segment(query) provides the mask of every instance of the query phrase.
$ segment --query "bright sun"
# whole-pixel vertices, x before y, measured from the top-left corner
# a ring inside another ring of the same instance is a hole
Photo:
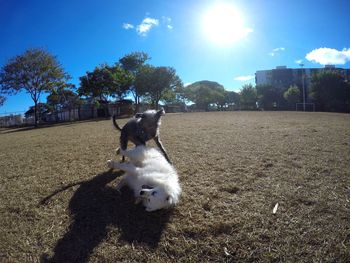
[[[205,35],[209,40],[217,44],[224,45],[233,43],[245,37],[249,33],[251,32],[251,29],[245,28],[243,19],[240,13],[232,4],[226,3],[220,3],[222,4],[217,4],[209,8],[204,14],[202,18],[202,28]]]

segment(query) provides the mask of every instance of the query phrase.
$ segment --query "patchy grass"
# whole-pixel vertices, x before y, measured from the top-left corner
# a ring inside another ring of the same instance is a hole
[[[118,141],[119,133],[112,128],[111,121],[86,122],[29,130],[2,130],[0,136],[0,212],[0,262],[9,262],[195,262],[279,261],[298,262],[350,262],[350,115],[342,114],[278,112],[224,112],[211,113],[168,114],[164,116],[161,129],[162,141],[179,173],[183,191],[180,204],[172,210],[147,213],[139,206],[133,205],[132,194],[126,189],[119,195],[115,189],[120,171],[110,171],[105,167],[106,160],[112,158]],[[276,203],[280,203],[276,214],[271,213]],[[127,120],[119,120],[122,125]]]

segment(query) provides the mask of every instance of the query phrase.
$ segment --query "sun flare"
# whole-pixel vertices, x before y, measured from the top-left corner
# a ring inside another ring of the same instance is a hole
[[[220,44],[231,44],[245,37],[249,33],[253,31],[245,27],[243,18],[239,10],[235,8],[232,4],[226,3],[220,3],[222,4],[217,4],[211,7],[203,14],[202,21],[202,29],[204,34],[206,38],[215,43]]]

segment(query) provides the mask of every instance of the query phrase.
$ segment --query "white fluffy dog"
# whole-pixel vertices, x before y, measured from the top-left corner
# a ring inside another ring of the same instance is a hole
[[[168,208],[178,203],[181,192],[181,188],[179,184],[177,172],[174,168],[157,149],[142,145],[140,145],[130,150],[121,150],[120,153],[130,159],[130,163],[121,163],[110,160],[107,162],[108,168],[117,168],[126,171],[117,187],[118,191],[127,184],[134,192],[134,195],[136,199],[136,203],[142,202],[148,212],[164,208]]]

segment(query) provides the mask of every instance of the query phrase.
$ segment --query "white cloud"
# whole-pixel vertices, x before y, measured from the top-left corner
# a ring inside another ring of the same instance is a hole
[[[122,27],[127,30],[135,28],[133,27],[135,26],[129,23],[124,23]]]
[[[159,20],[154,18],[147,17],[141,22],[144,24],[148,24],[157,25],[159,24]]]
[[[137,26],[136,30],[139,35],[143,36],[147,36],[148,32],[154,27],[159,25],[159,20],[154,18],[146,17],[142,22],[142,23]]]
[[[282,51],[285,51],[285,48],[283,47],[279,47],[274,49],[269,53],[267,53],[271,56],[274,56],[278,53]]]
[[[335,49],[329,48],[319,48],[313,50],[307,54],[305,58],[310,61],[313,62],[318,63],[322,65],[331,64],[337,65],[340,64],[342,65],[350,61],[350,48],[344,48],[344,49],[340,51]]]
[[[162,19],[165,24],[170,24],[172,20],[170,17],[162,16]]]
[[[172,20],[171,18],[166,16],[162,16],[162,23],[170,30],[174,29],[173,28],[172,23],[171,25]]]
[[[122,27],[126,30],[135,29],[136,33],[141,36],[145,37],[151,29],[157,26],[163,26],[167,28],[168,30],[172,30],[173,29],[172,20],[170,17],[163,16],[160,20],[155,18],[151,18],[149,13],[146,13],[146,16],[139,25],[135,26],[133,24],[127,23],[123,23]]]
[[[184,87],[186,87],[192,84],[192,82],[188,82],[184,84]]]
[[[298,64],[302,64],[303,62],[303,60],[301,59],[297,60],[295,60],[295,63]]]
[[[256,77],[253,75],[247,75],[245,76],[239,76],[234,78],[234,80],[242,81],[246,81],[254,79]]]

